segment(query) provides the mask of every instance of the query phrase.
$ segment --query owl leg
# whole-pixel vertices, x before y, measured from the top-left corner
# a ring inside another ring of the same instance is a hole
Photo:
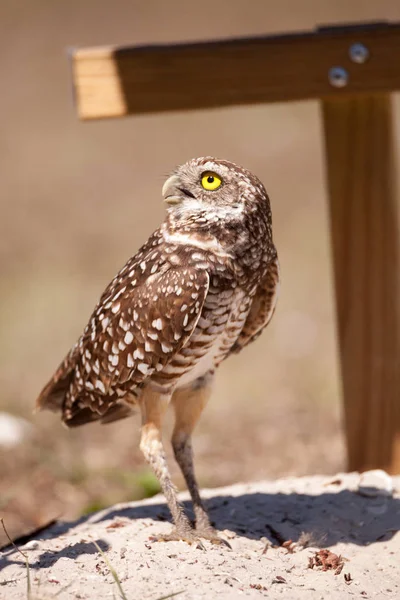
[[[199,489],[194,470],[191,436],[194,428],[210,396],[213,378],[212,372],[198,379],[190,386],[175,391],[172,398],[172,402],[175,413],[175,424],[172,437],[172,444],[176,460],[182,472],[192,499],[196,523],[196,531],[199,536],[209,540],[214,543],[230,545],[219,537],[211,524],[206,510],[199,493]]]
[[[169,399],[169,395],[163,395],[150,389],[145,389],[139,401],[142,417],[142,423],[140,447],[147,461],[154,471],[160,483],[163,492],[172,515],[175,527],[171,534],[161,535],[153,538],[154,541],[168,541],[183,540],[189,543],[199,543],[198,537],[195,533],[177,498],[177,491],[171,480],[161,439],[161,431],[162,419],[168,405]]]

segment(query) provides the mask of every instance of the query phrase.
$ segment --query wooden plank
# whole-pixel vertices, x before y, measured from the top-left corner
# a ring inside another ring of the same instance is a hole
[[[350,99],[327,100],[323,102],[330,209],[339,336],[343,383],[345,420],[348,451],[348,465],[350,470],[362,470],[372,468],[383,468],[393,473],[400,472],[400,314],[399,206],[395,188],[391,101],[389,94],[363,96]]]
[[[400,89],[400,24],[375,23],[363,25],[320,29],[314,32],[289,35],[183,44],[140,47],[111,47],[78,49],[71,52],[73,78],[78,114],[83,119],[123,116],[132,113],[195,109],[247,104],[307,99],[351,93]],[[333,88],[328,79],[329,70],[336,65],[346,69],[350,79],[345,88]],[[349,48],[354,43],[362,43],[369,49],[369,59],[363,64],[354,63],[349,56]]]

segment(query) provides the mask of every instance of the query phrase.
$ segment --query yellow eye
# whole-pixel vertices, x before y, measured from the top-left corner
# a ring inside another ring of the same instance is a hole
[[[213,191],[217,189],[221,186],[222,182],[221,178],[214,172],[210,171],[207,171],[202,174],[201,179],[201,183],[204,189],[209,191]]]

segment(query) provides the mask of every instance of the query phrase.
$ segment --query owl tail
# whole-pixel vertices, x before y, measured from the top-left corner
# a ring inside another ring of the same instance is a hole
[[[53,377],[42,390],[36,402],[36,411],[46,409],[58,412],[62,411],[64,399],[72,381],[73,373],[68,357],[60,366]]]

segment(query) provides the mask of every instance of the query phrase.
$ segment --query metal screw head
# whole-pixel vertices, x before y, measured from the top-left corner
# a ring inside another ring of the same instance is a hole
[[[331,85],[338,88],[344,87],[347,85],[349,78],[348,72],[344,68],[339,66],[336,66],[329,69],[328,78]]]
[[[356,63],[360,64],[364,63],[368,60],[369,56],[369,52],[368,48],[364,45],[360,43],[355,43],[350,46],[349,51],[349,55],[351,60]]]

